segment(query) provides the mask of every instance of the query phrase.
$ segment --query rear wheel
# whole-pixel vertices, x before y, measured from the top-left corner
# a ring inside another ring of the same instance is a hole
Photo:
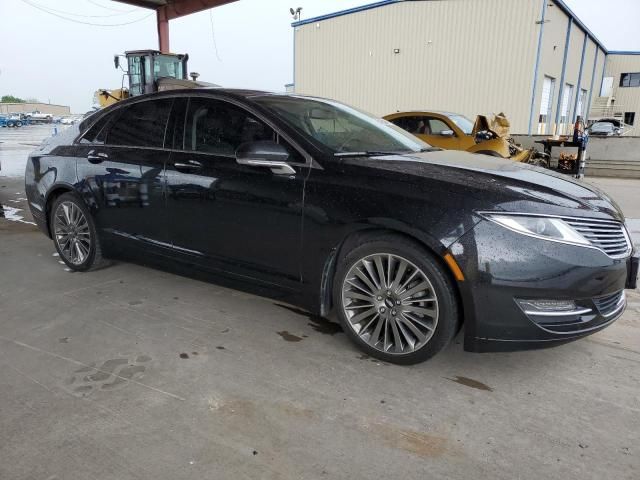
[[[81,200],[73,193],[65,193],[56,199],[51,207],[50,220],[51,232],[56,249],[61,258],[70,269],[77,271],[85,271],[103,266],[104,262],[94,222],[87,208]]]
[[[376,358],[398,364],[414,364],[430,358],[447,345],[456,334],[459,322],[457,302],[453,285],[444,271],[434,257],[417,244],[400,236],[382,235],[364,241],[345,255],[340,262],[334,286],[334,300],[340,320],[346,333],[360,348]]]

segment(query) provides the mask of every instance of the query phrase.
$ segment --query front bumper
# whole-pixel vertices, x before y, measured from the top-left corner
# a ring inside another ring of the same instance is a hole
[[[583,337],[605,328],[621,316],[625,309],[624,288],[630,288],[633,265],[637,265],[637,257],[613,259],[598,250],[532,238],[513,232],[491,222],[483,221],[449,248],[465,274],[465,281],[460,283],[465,319],[465,349],[469,351],[509,351],[553,346]],[[547,315],[527,313],[517,300],[544,299],[574,302],[576,308],[567,314]]]

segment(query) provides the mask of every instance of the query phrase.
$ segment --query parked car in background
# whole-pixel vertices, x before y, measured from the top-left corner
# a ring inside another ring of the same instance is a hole
[[[607,137],[612,136],[617,136],[621,135],[622,131],[621,127],[616,127],[612,122],[604,121],[593,123],[588,129],[588,134],[591,136],[603,136]]]
[[[335,312],[347,336],[366,353],[389,362],[408,364],[426,360],[446,346],[465,323],[465,348],[475,352],[554,346],[599,331],[619,318],[625,307],[625,288],[634,288],[638,263],[620,209],[612,200],[592,186],[568,180],[555,173],[508,160],[433,148],[390,123],[331,100],[245,90],[191,89],[138,96],[109,106],[47,141],[29,156],[26,171],[26,191],[33,217],[71,270],[86,271],[101,265],[105,257],[121,255],[211,272],[235,285],[300,306],[319,316]]]
[[[490,117],[479,115],[474,122],[460,114],[446,112],[424,111],[411,111],[409,112],[400,112],[388,115],[384,118],[433,146],[449,150],[460,150],[504,158],[508,158],[515,161],[536,164],[542,166],[548,166],[548,157],[534,149],[527,150],[516,144],[509,133],[510,124],[504,114],[497,115]]]

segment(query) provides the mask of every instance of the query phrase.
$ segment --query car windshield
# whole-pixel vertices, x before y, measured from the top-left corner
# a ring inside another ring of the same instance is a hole
[[[395,153],[418,152],[429,148],[429,145],[387,121],[365,113],[337,102],[324,99],[290,96],[271,95],[254,98],[256,102],[277,114],[297,130],[321,143],[337,155],[355,153]]]
[[[465,135],[470,135],[473,131],[474,124],[471,120],[464,116],[459,114],[455,114],[448,117],[463,131]]]

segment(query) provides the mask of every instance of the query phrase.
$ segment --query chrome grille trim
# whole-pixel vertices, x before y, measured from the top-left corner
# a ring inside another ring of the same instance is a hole
[[[623,224],[617,221],[586,219],[571,217],[561,217],[564,221],[577,231],[585,238],[596,248],[602,251],[612,258],[623,258],[629,255],[632,250],[632,245],[628,234]]]
[[[625,291],[623,290],[606,296],[593,299],[594,303],[601,315],[608,318],[616,314],[625,306],[626,302],[626,298]]]

